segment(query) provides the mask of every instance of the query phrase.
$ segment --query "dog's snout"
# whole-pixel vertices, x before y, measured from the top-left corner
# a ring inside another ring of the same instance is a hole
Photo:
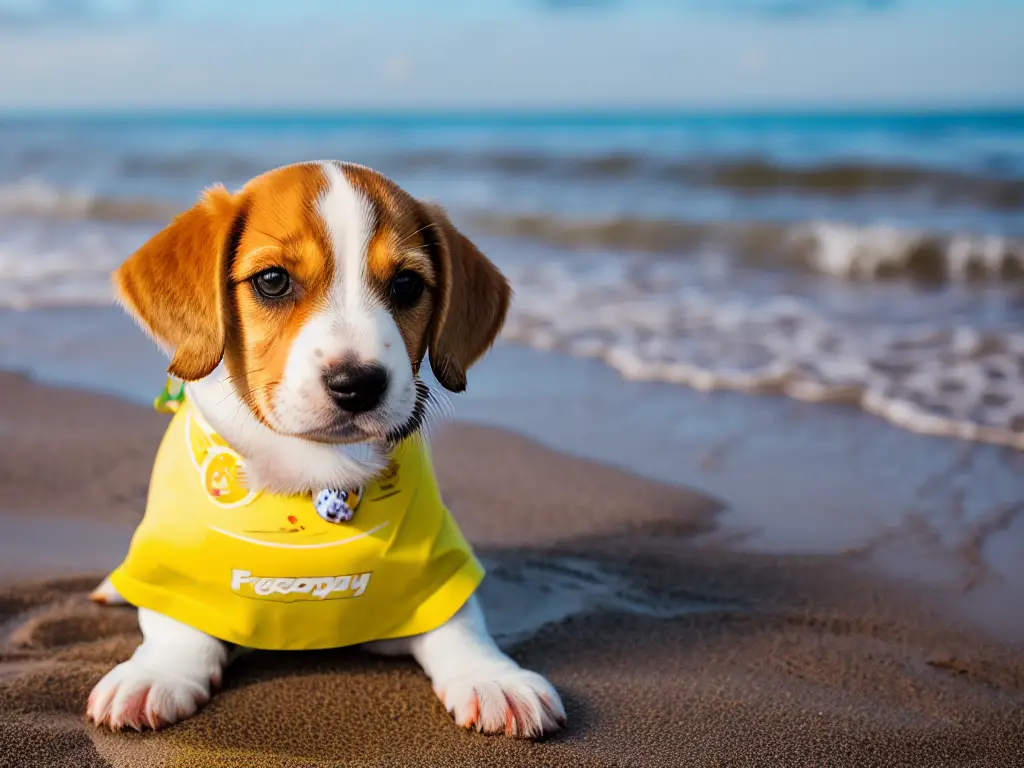
[[[345,363],[327,371],[324,378],[325,384],[333,400],[342,410],[354,414],[364,413],[377,407],[383,399],[388,383],[388,374],[383,366],[376,364],[359,364]]]

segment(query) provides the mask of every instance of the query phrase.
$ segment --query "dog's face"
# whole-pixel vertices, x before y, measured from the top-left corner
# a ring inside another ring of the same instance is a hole
[[[422,417],[426,392],[415,376],[427,352],[436,378],[448,390],[463,391],[467,370],[494,341],[507,311],[511,291],[502,275],[449,221],[442,209],[419,202],[383,176],[361,166],[324,162],[287,166],[255,178],[234,195],[217,186],[148,242],[114,274],[120,301],[173,357],[168,372],[191,382],[212,374],[222,363],[240,397],[259,420],[280,434],[328,442],[396,440],[416,430]]]

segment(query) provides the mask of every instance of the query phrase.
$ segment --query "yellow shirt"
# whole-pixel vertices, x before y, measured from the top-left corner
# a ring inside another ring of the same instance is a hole
[[[179,396],[179,406],[163,439],[155,461],[144,518],[134,534],[127,557],[111,576],[113,585],[129,604],[151,609],[225,641],[258,649],[297,650],[331,648],[427,632],[443,624],[465,603],[482,580],[484,572],[440,497],[427,447],[418,435],[397,446],[388,468],[363,490],[286,496],[247,490],[242,459],[212,430],[189,403]]]

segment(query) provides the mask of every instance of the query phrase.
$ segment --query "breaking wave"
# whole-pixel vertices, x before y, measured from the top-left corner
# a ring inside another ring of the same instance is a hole
[[[802,224],[710,223],[634,218],[594,220],[569,220],[553,216],[477,214],[469,218],[475,229],[488,235],[530,239],[569,249],[637,251],[655,253],[684,253],[714,246],[725,250],[749,264],[780,267],[797,266],[833,276],[850,279],[882,279],[902,277],[927,281],[1024,280],[1024,240],[989,234],[926,231],[882,225],[857,225],[825,221]]]
[[[107,197],[82,190],[58,188],[40,181],[30,179],[19,182],[0,186],[0,215],[32,216],[71,220],[118,222],[141,222],[165,220],[179,212],[179,207],[166,201],[137,198]]]
[[[141,227],[81,227],[64,225],[50,228],[28,227],[15,222],[9,226],[0,228],[0,266],[5,278],[5,290],[0,293],[0,308],[13,309],[64,306],[91,306],[108,304],[112,301],[111,272],[146,239],[148,231],[141,231]]]

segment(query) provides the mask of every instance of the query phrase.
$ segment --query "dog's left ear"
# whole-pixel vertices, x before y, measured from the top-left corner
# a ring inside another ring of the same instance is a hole
[[[440,383],[451,392],[463,392],[466,387],[466,372],[492,345],[504,322],[513,292],[504,276],[450,221],[444,210],[440,206],[424,203],[423,207],[432,225],[428,231],[433,242],[439,289],[436,301],[428,348],[432,371]]]
[[[114,273],[113,279],[118,299],[152,337],[173,355],[168,372],[185,381],[193,381],[204,377],[215,369],[223,356],[225,341],[222,308],[224,247],[237,216],[237,199],[220,185],[207,190],[196,205],[178,216],[163,230],[151,238]]]

